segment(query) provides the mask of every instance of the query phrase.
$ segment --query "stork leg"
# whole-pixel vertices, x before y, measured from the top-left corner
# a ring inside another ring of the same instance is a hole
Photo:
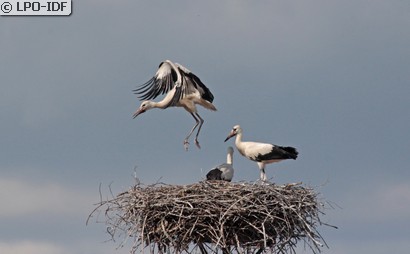
[[[265,171],[265,164],[263,162],[259,162],[256,164],[258,164],[260,171],[260,181],[261,179],[264,183],[267,179]]]
[[[184,144],[185,150],[188,150],[188,146],[189,144],[188,140],[192,134],[193,132],[199,124],[200,122],[200,120],[196,117],[194,113],[191,113],[191,114],[195,120],[196,122],[195,124],[189,133],[184,140]],[[197,143],[197,139],[195,142]],[[198,143],[197,146],[199,145]]]
[[[195,143],[199,149],[200,148],[201,148],[198,141],[198,137],[202,126],[204,122],[204,121],[200,116],[198,113],[195,113],[197,117],[198,117],[200,122],[199,121],[199,125],[195,139]]]
[[[267,179],[266,172],[265,174],[265,170],[266,169],[262,168],[260,174],[260,176],[261,180],[265,182]]]

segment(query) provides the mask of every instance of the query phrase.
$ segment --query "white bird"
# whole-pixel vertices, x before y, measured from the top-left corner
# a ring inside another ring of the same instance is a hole
[[[169,60],[165,60],[160,64],[155,76],[135,90],[133,90],[135,94],[138,94],[140,99],[144,100],[138,109],[133,115],[134,118],[150,109],[155,108],[164,109],[170,107],[182,107],[192,115],[196,122],[191,130],[184,140],[184,146],[187,151],[189,143],[188,141],[194,130],[198,127],[197,133],[195,139],[195,143],[199,149],[200,147],[198,140],[198,136],[204,121],[197,112],[196,104],[198,104],[209,110],[216,111],[216,107],[212,104],[214,97],[210,91],[202,82],[198,77],[186,68],[178,63],[174,63]],[[167,95],[159,102],[149,101],[164,93]]]
[[[209,171],[207,175],[206,176],[207,180],[222,180],[230,182],[232,180],[234,172],[233,165],[233,155],[234,151],[232,147],[230,145],[227,150],[227,158],[226,163],[224,163],[220,165]]]
[[[235,144],[240,154],[249,159],[253,161],[257,162],[258,166],[260,170],[260,179],[265,182],[267,179],[265,171],[265,165],[268,164],[288,159],[296,159],[298,155],[297,150],[293,147],[285,147],[271,144],[255,142],[242,142],[242,131],[241,126],[237,125],[233,127],[230,133],[225,140],[225,142],[231,138],[231,137],[236,136]]]

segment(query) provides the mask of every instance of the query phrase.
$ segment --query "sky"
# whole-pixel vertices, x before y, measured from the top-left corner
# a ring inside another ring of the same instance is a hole
[[[188,1],[72,0],[72,15],[64,17],[0,17],[0,143],[0,253],[17,254],[54,254],[129,253],[129,247],[118,248],[119,242],[110,242],[102,217],[94,218],[86,225],[87,217],[100,199],[99,185],[104,199],[127,189],[134,184],[134,175],[145,184],[160,182],[184,185],[200,181],[211,168],[225,161],[227,148],[233,141],[223,142],[234,125],[240,124],[244,132],[243,139],[296,147],[300,153],[297,160],[268,165],[266,171],[271,181],[280,184],[299,182],[315,188],[326,205],[322,221],[334,225],[339,229],[322,226],[318,228],[330,248],[322,248],[322,253],[356,253],[365,254],[406,253],[410,247],[410,160],[408,154],[410,147],[410,2],[398,0],[288,1],[280,0],[262,1]],[[183,64],[200,78],[214,94],[217,113],[199,107],[199,113],[205,120],[199,139],[202,148],[197,150],[192,139],[189,151],[183,149],[183,140],[195,121],[181,107],[150,111],[132,120],[132,115],[141,102],[131,91],[154,75],[160,62],[167,59]],[[235,181],[256,181],[259,176],[257,164],[243,157],[236,151],[234,155]],[[298,253],[311,253],[301,245]]]

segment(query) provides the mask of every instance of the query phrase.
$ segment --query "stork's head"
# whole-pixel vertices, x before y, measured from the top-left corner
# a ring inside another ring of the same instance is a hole
[[[143,101],[137,111],[133,114],[133,118],[135,118],[139,115],[147,111],[148,110],[153,108],[153,102],[149,101]]]
[[[225,142],[231,138],[235,136],[240,133],[242,133],[242,130],[240,126],[239,125],[235,125],[225,140]]]

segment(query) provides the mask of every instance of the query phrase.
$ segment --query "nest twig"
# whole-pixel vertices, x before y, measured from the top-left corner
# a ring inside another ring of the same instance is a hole
[[[264,252],[279,253],[295,253],[295,248],[298,241],[303,240],[314,253],[319,253],[324,241],[316,228],[320,224],[321,206],[313,189],[304,187],[300,184],[292,184],[280,186],[274,184],[234,183],[219,181],[205,181],[189,185],[168,185],[161,183],[145,186],[139,182],[127,191],[109,200],[100,202],[90,216],[99,211],[104,210],[106,219],[107,231],[113,239],[122,235],[125,239],[133,239],[133,248],[131,252],[148,248],[152,252],[191,253],[195,252],[206,253],[216,253],[220,251],[224,253],[260,253]]]

